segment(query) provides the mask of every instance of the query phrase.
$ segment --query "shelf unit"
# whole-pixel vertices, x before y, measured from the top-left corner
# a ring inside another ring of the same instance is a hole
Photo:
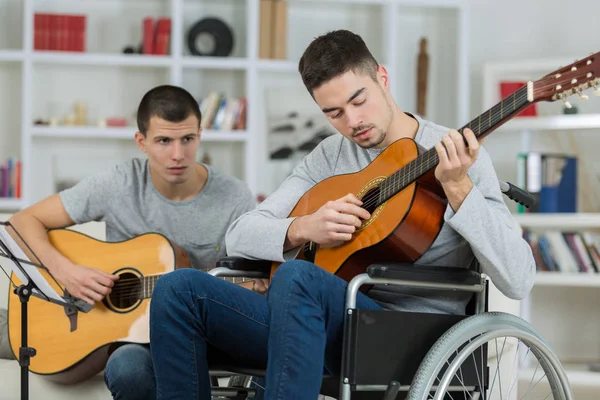
[[[134,128],[117,128],[45,126],[34,125],[34,119],[65,115],[67,105],[83,99],[93,103],[105,116],[126,109],[127,118],[145,91],[159,82],[180,85],[199,97],[222,86],[233,95],[246,95],[248,102],[247,129],[243,132],[203,132],[200,149],[210,148],[213,160],[231,159],[238,163],[226,171],[244,180],[255,194],[269,194],[275,188],[269,185],[268,116],[282,111],[267,109],[263,92],[268,88],[303,88],[297,70],[298,57],[313,37],[332,29],[348,28],[361,34],[393,78],[392,91],[402,109],[414,110],[415,94],[406,92],[405,87],[415,87],[415,66],[420,36],[430,39],[430,119],[453,127],[468,120],[469,75],[468,50],[468,4],[463,0],[288,0],[287,58],[282,60],[258,58],[259,36],[259,0],[153,0],[146,2],[125,1],[24,0],[9,7],[15,31],[9,42],[0,40],[0,73],[5,65],[18,63],[20,91],[7,96],[4,102],[11,102],[13,94],[20,96],[19,141],[8,137],[17,129],[0,126],[0,150],[8,142],[0,157],[17,156],[22,162],[22,196],[20,200],[0,198],[0,211],[16,211],[52,193],[48,181],[59,178],[48,175],[45,164],[58,157],[65,162],[99,148],[107,154],[123,157],[136,151],[131,139]],[[35,12],[67,12],[88,15],[86,53],[33,50],[33,25]],[[234,48],[230,57],[198,57],[190,55],[186,42],[187,29],[203,16],[215,16],[224,20],[234,32]],[[122,47],[141,41],[141,19],[146,16],[168,16],[172,20],[169,56],[122,54]],[[285,103],[292,109],[302,108],[321,114],[306,92],[299,99],[287,97]],[[65,170],[78,170],[74,160]]]
[[[484,146],[489,153],[499,175],[502,179],[518,183],[517,170],[517,154],[533,151],[573,154],[578,157],[578,181],[581,189],[578,194],[578,210],[587,213],[600,212],[598,201],[600,197],[599,185],[600,179],[600,167],[593,161],[597,158],[593,150],[600,144],[597,133],[600,129],[600,98],[595,93],[593,88],[585,91],[589,98],[588,102],[581,100],[576,95],[570,96],[569,101],[577,110],[577,114],[565,114],[563,101],[535,103],[538,116],[517,116],[501,126],[485,139]],[[501,81],[535,81],[562,66],[570,64],[579,58],[575,55],[571,58],[557,58],[491,62],[483,65],[482,110],[486,110],[501,101],[499,85]],[[507,204],[511,211],[516,211],[516,204],[507,200]]]
[[[82,127],[64,126],[40,127],[36,126],[31,128],[30,132],[33,137],[61,138],[82,139],[103,139],[132,140],[137,129],[136,127],[110,127],[106,128],[98,127]],[[207,130],[201,132],[201,141],[206,142],[246,142],[248,139],[248,132],[239,130],[233,131],[221,131]]]
[[[600,273],[591,273],[537,272],[534,287],[529,296],[521,302],[521,316],[533,325],[549,343],[561,360],[577,398],[587,398],[589,390],[597,393],[600,387],[600,373],[589,370],[586,364],[600,361],[600,341],[598,334],[600,330],[600,316],[596,302],[600,288]],[[550,214],[514,214],[515,219],[523,229],[541,232],[548,230],[585,231],[600,232],[600,213]],[[518,379],[530,381],[534,371],[526,369]]]

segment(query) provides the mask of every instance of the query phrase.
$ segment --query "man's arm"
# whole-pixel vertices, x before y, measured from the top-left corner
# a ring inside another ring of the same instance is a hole
[[[105,196],[111,192],[109,186],[112,178],[108,173],[83,180],[77,185],[59,194],[53,195],[29,207],[14,214],[9,221],[28,244],[42,264],[46,266],[51,274],[68,290],[70,294],[91,304],[100,300],[109,293],[113,283],[118,277],[93,268],[76,265],[54,248],[50,242],[46,230],[66,227],[100,218],[104,210]],[[34,263],[36,259],[26,246],[20,242],[19,237],[12,237]]]
[[[339,148],[335,140],[326,139],[322,142],[307,156],[302,161],[276,191],[253,210],[242,215],[231,224],[226,235],[226,243],[228,254],[232,256],[238,256],[251,259],[261,259],[282,262],[294,258],[297,253],[298,246],[306,241],[304,237],[298,236],[298,223],[306,217],[288,217],[298,200],[319,181],[332,175],[333,166],[329,164],[329,160],[335,160],[335,153]]]
[[[484,272],[488,275],[498,289],[506,296],[513,299],[522,299],[528,294],[534,283],[536,267],[531,248],[522,236],[503,200],[496,174],[488,154],[484,149],[471,142],[471,148],[479,148],[475,152],[476,160],[470,167],[466,175],[451,173],[459,169],[450,167],[452,157],[447,158],[441,152],[440,165],[446,164],[448,168],[439,168],[438,177],[450,202],[444,217],[447,224],[468,241]],[[453,153],[452,146],[444,143],[449,155]],[[449,173],[445,175],[456,179],[443,179],[444,171]],[[456,144],[460,145],[462,138],[458,138]],[[459,148],[458,154],[464,150]]]
[[[22,236],[38,258],[41,263],[47,267],[52,275],[57,276],[60,269],[66,265],[70,264],[70,261],[54,248],[49,241],[46,230],[69,227],[75,224],[66,211],[58,194],[55,194],[31,206],[12,215],[8,221],[17,231]],[[35,257],[16,235],[11,235],[29,258],[34,262],[38,261]]]
[[[305,177],[295,174],[286,179],[277,191],[276,191],[253,210],[242,215],[231,224],[226,234],[226,244],[228,255],[233,256],[238,256],[250,259],[260,259],[283,262],[287,256],[283,254],[292,248],[288,245],[284,248],[288,234],[288,230],[294,219],[287,217],[299,199],[313,184]],[[289,252],[288,257],[293,256]]]

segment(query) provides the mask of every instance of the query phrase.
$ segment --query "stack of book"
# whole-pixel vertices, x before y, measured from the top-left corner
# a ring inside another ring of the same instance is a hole
[[[547,271],[572,273],[577,272],[592,273],[596,273],[600,271],[600,238],[597,233],[589,231],[573,232],[554,230],[548,230],[542,233],[532,232],[528,230],[524,230],[524,238],[528,242],[532,249],[538,271]]]
[[[223,94],[215,92],[211,92],[203,99],[199,101],[200,108],[202,115],[201,125],[203,129],[226,131],[235,130],[242,130],[246,129],[246,119],[247,101],[245,97],[237,98],[228,98]]]
[[[84,52],[86,49],[86,16],[82,15],[47,13],[34,13],[34,50],[39,51],[57,51]]]
[[[21,161],[13,157],[10,157],[0,164],[0,197],[5,198],[21,198]]]

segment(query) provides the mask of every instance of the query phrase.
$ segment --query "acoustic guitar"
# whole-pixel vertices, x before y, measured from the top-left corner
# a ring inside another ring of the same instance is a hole
[[[190,263],[186,251],[159,233],[147,233],[122,242],[105,242],[68,229],[56,229],[48,232],[50,243],[62,254],[76,264],[92,267],[119,276],[110,294],[86,313],[78,312],[33,296],[28,301],[28,345],[36,349],[37,354],[31,358],[30,371],[45,376],[50,380],[65,384],[80,382],[102,371],[112,350],[119,344],[132,343],[149,344],[149,310],[151,294],[158,279],[165,274],[179,268],[190,268]],[[9,289],[8,310],[8,326],[10,346],[14,354],[18,357],[21,340],[21,305],[18,295]],[[63,295],[63,289],[46,270],[40,269],[42,275],[59,294]],[[13,272],[10,279],[18,285],[22,284]]]
[[[301,197],[290,213],[289,217],[303,216],[315,212],[327,202],[352,193],[363,202],[362,207],[371,213],[370,219],[365,221],[349,241],[334,247],[324,247],[312,242],[303,243],[295,259],[307,260],[347,281],[364,272],[369,264],[394,261],[413,263],[431,246],[442,228],[447,199],[440,185],[435,178],[434,171],[439,161],[435,148],[425,150],[412,139],[403,138],[391,144],[365,168],[358,172],[339,175],[325,179],[315,185]],[[582,92],[592,87],[596,96],[600,95],[600,52],[549,73],[536,81],[531,81],[458,130],[461,134],[468,127],[481,140],[532,104],[541,101],[553,102],[563,100],[568,108],[567,98],[575,94],[586,100],[588,96]],[[281,263],[274,262],[271,267],[271,277]]]

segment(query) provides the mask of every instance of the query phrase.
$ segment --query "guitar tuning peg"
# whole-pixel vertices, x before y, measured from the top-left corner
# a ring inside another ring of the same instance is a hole
[[[582,94],[582,92],[581,88],[577,88],[576,91],[581,101],[585,101],[589,100],[589,96],[585,95],[587,94]]]
[[[590,85],[594,88],[594,96],[600,96],[600,88],[595,84]]]
[[[571,109],[572,107],[571,103],[569,101],[565,100],[564,104],[566,108]]]

